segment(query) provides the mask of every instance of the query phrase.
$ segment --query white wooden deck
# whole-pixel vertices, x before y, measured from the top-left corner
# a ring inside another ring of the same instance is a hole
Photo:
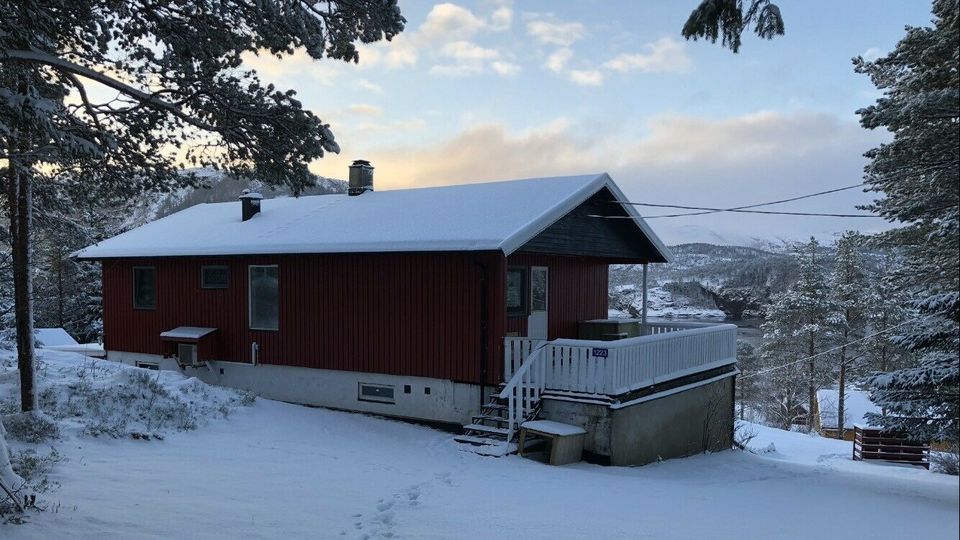
[[[731,324],[678,323],[652,323],[643,326],[641,336],[615,341],[560,339],[549,341],[518,337],[505,337],[504,360],[504,377],[506,385],[499,396],[507,402],[509,412],[508,441],[518,425],[533,413],[544,391],[576,393],[584,397],[594,396],[603,398],[620,395],[669,380],[731,364],[736,361],[736,326]]]

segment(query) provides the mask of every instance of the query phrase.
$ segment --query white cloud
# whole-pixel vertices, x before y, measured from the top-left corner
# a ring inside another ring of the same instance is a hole
[[[644,46],[644,52],[631,54],[627,53],[621,54],[603,64],[605,68],[621,72],[637,71],[646,72],[683,72],[688,70],[692,63],[686,53],[685,44],[669,37],[665,37]]]
[[[306,77],[312,82],[327,86],[333,84],[340,75],[342,64],[330,59],[317,60],[312,58],[302,49],[296,49],[293,54],[285,55],[281,58],[277,58],[265,50],[258,55],[250,53],[245,53],[242,58],[244,64],[253,69],[267,81],[282,85],[291,85],[294,79]]]
[[[485,48],[468,41],[456,41],[445,44],[441,50],[442,55],[460,60],[473,61],[479,61],[497,58],[499,56],[499,52],[493,49]]]
[[[512,17],[513,13],[511,7],[504,6],[495,10],[491,15],[489,25],[490,29],[494,31],[504,31],[510,28],[512,23]]]
[[[484,27],[485,23],[468,9],[451,3],[442,3],[434,5],[428,14],[425,21],[419,28],[418,32],[421,37],[427,41],[439,41],[451,38],[463,39],[471,36]]]
[[[372,82],[366,79],[360,79],[358,82],[358,86],[363,89],[374,93],[381,94],[383,93],[383,88],[378,84]]]
[[[602,129],[560,118],[524,131],[512,130],[502,123],[482,123],[468,128],[443,142],[426,145],[404,144],[362,153],[376,165],[386,188],[466,183],[499,179],[609,172],[633,201],[700,206],[731,206],[787,197],[855,182],[862,174],[862,152],[878,143],[885,135],[860,129],[856,122],[831,115],[803,111],[791,113],[762,111],[749,114],[718,119],[666,114],[648,121],[646,134],[640,137],[606,126]],[[883,220],[848,220],[713,214],[694,218],[650,220],[651,225],[669,242],[684,238],[705,234],[733,237],[793,238],[831,232],[852,226],[881,227]],[[870,196],[855,190],[783,207],[787,210],[808,210],[856,214],[855,205],[869,201]],[[345,156],[340,164],[324,159],[316,164],[339,174],[350,162]],[[647,215],[665,212],[640,210]]]
[[[544,65],[546,68],[555,73],[559,73],[562,72],[573,55],[572,49],[565,47],[558,49],[549,55]]]
[[[429,71],[430,74],[435,75],[453,77],[461,77],[480,74],[484,72],[485,68],[483,64],[475,62],[465,62],[467,63],[445,64],[440,64],[432,66]]]
[[[353,114],[363,116],[380,116],[384,111],[378,106],[367,104],[352,104],[347,107],[348,111]]]
[[[502,76],[512,76],[517,74],[521,71],[521,67],[517,64],[505,61],[494,61],[490,64],[493,71]]]
[[[500,52],[494,49],[486,48],[469,41],[455,41],[445,44],[439,51],[440,56],[453,59],[453,63],[436,65],[430,68],[430,74],[445,76],[457,77],[481,74],[491,70],[501,76],[511,76],[520,72],[521,67],[514,63],[500,59]]]
[[[571,70],[568,75],[569,79],[576,84],[583,86],[598,86],[602,85],[604,77],[602,72],[595,70]]]
[[[528,34],[543,44],[557,45],[563,47],[568,47],[583,37],[585,33],[585,28],[583,24],[578,22],[566,22],[555,20],[540,19],[528,21],[526,27]]]
[[[418,61],[419,57],[417,38],[401,34],[388,41],[382,41],[370,44],[358,44],[360,58],[358,66],[362,69],[381,66],[393,69],[408,67],[415,65]]]

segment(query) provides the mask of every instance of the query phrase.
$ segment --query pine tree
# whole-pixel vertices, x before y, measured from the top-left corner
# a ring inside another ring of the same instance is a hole
[[[830,282],[833,306],[835,310],[835,328],[838,344],[838,385],[837,416],[838,421],[837,438],[842,440],[844,435],[845,401],[848,370],[852,364],[860,359],[860,341],[866,333],[867,285],[867,277],[861,250],[865,238],[857,232],[848,231],[837,240],[835,266]]]
[[[130,197],[147,189],[168,189],[185,180],[196,185],[196,179],[177,174],[181,158],[195,164],[212,164],[271,184],[287,186],[296,195],[313,182],[307,164],[339,148],[328,125],[302,106],[293,93],[262,84],[255,72],[242,68],[242,54],[269,54],[281,57],[299,47],[311,57],[358,61],[357,43],[390,39],[402,31],[405,22],[395,0],[333,0],[321,3],[284,0],[241,1],[233,0],[182,2],[175,0],[144,1],[76,0],[49,3],[39,0],[0,0],[0,160],[7,163],[0,171],[12,248],[18,364],[21,381],[21,406],[26,412],[36,408],[34,377],[31,239],[35,190],[46,179],[84,179],[87,190],[115,197]],[[95,101],[87,88],[95,83],[112,90],[116,97],[105,103]]]
[[[768,0],[702,0],[699,6],[692,11],[682,30],[683,38],[696,40],[702,38],[715,43],[720,37],[722,46],[730,48],[735,54],[740,50],[742,33],[753,24],[755,34],[764,39],[771,39],[776,36],[784,34],[784,26],[779,7]]]
[[[781,420],[795,414],[791,408],[800,405],[795,398],[799,385],[806,388],[806,420],[808,431],[813,429],[813,415],[816,393],[827,381],[827,364],[815,355],[825,349],[833,335],[830,317],[833,312],[833,307],[830,301],[826,279],[818,260],[819,243],[812,237],[809,242],[799,247],[796,254],[799,267],[799,276],[797,282],[785,292],[776,296],[767,310],[765,323],[761,327],[764,333],[761,357],[765,369],[772,368],[770,378],[776,382],[767,386],[775,393],[774,400],[782,404],[783,413]],[[805,372],[799,368],[800,363],[806,367]]]
[[[736,400],[738,404],[738,413],[741,420],[745,419],[745,412],[747,408],[754,410],[757,403],[758,387],[756,373],[759,368],[759,360],[754,346],[745,340],[737,340],[737,363],[740,373],[736,380]]]
[[[893,340],[917,355],[917,364],[886,374],[879,374],[872,378],[872,399],[886,411],[870,419],[889,429],[906,432],[917,438],[957,440],[960,405],[960,366],[957,359],[960,346],[960,195],[957,187],[960,182],[960,77],[957,66],[960,55],[960,7],[957,0],[936,0],[933,5],[933,27],[907,27],[906,35],[889,55],[871,62],[858,57],[854,61],[856,72],[866,74],[883,94],[874,104],[858,111],[865,129],[883,128],[893,133],[893,141],[866,152],[865,180],[871,190],[881,195],[867,208],[902,226],[879,235],[878,244],[903,250],[904,270],[898,286],[909,294],[918,313],[915,324],[904,326]]]

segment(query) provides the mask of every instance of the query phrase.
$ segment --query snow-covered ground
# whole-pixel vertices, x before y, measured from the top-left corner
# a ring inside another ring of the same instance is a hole
[[[556,468],[516,457],[488,458],[462,451],[446,432],[384,419],[258,399],[253,405],[233,408],[228,416],[217,415],[191,432],[168,431],[162,440],[95,438],[68,427],[53,445],[67,460],[57,465],[50,476],[62,487],[43,496],[54,504],[45,512],[32,514],[27,525],[0,525],[3,539],[46,538],[490,538],[820,538],[850,536],[877,538],[956,538],[958,533],[958,479],[917,469],[850,461],[850,443],[753,426],[757,434],[749,445],[760,453],[732,451],[675,460],[638,468],[604,467],[584,463]],[[50,368],[88,360],[61,354],[47,360]],[[171,376],[160,379],[172,388],[193,383]],[[0,390],[11,381],[0,371]],[[233,403],[214,389],[208,395]]]

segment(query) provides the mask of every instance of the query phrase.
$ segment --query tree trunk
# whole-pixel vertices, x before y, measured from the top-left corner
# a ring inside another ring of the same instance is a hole
[[[56,248],[56,266],[57,288],[57,301],[58,323],[58,327],[64,327],[64,289],[63,276],[64,254],[62,246],[58,244]]]
[[[18,360],[18,369],[20,373],[21,393],[21,411],[34,411],[37,407],[35,380],[32,279],[30,272],[30,238],[32,207],[32,185],[28,174],[19,174],[11,162],[11,183],[15,184],[16,198],[11,200],[10,206],[15,208],[16,227],[11,227],[13,254],[13,271]]]
[[[815,360],[813,357],[815,344],[814,333],[810,331],[808,346],[808,395],[807,424],[808,432],[813,432],[814,428],[814,411],[816,395],[815,380]]]
[[[837,438],[841,440],[844,438],[845,410],[845,390],[846,368],[846,345],[842,345],[840,351],[839,379],[837,419]],[[843,337],[843,343],[847,343],[848,330],[844,328]]]

